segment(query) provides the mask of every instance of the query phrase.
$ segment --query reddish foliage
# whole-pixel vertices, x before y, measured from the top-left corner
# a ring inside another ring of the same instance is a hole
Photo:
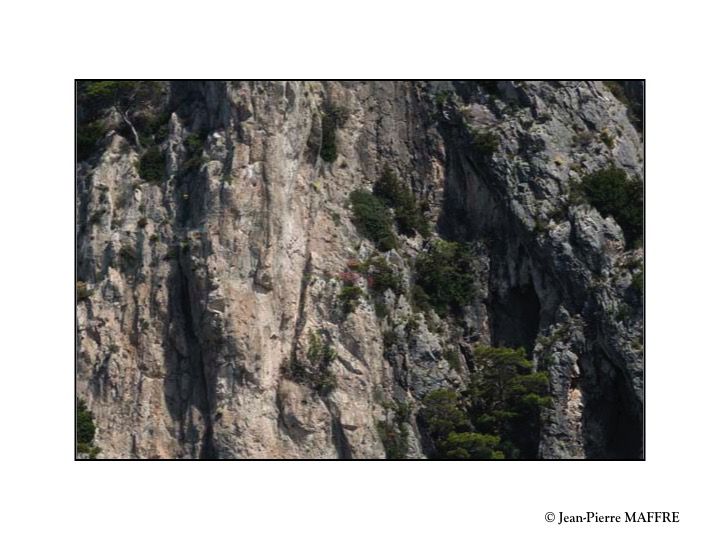
[[[356,273],[350,271],[340,272],[339,277],[346,286],[355,285],[358,281],[360,276]]]

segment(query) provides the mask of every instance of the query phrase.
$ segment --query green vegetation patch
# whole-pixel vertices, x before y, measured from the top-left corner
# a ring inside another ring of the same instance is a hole
[[[439,315],[447,314],[450,308],[458,309],[470,303],[475,295],[474,275],[472,255],[468,246],[460,243],[436,240],[427,253],[419,255],[416,261],[416,283],[422,290],[425,296],[416,291],[413,295],[415,303],[422,304],[428,301]]]
[[[344,314],[347,315],[354,312],[359,302],[363,295],[362,289],[356,285],[344,285],[341,289],[338,298]]]
[[[378,197],[365,190],[355,190],[349,195],[353,213],[353,222],[361,234],[374,242],[380,251],[388,251],[397,247],[397,241],[392,228],[392,218],[388,209]]]
[[[165,173],[165,156],[158,146],[153,146],[146,151],[141,157],[138,172],[141,178],[146,181],[153,183],[160,183],[164,179]]]
[[[77,129],[76,140],[76,153],[77,161],[83,161],[91,157],[97,149],[99,140],[104,136],[105,131],[101,121],[95,121],[85,124],[79,125]]]
[[[369,288],[375,292],[381,294],[388,290],[392,290],[395,295],[400,295],[403,291],[402,280],[400,274],[382,257],[372,257],[368,262],[367,278]]]
[[[94,418],[83,400],[76,400],[76,430],[77,454],[87,454],[91,459],[95,459],[100,450],[94,443],[94,439],[96,432],[96,428],[94,422]]]
[[[204,131],[200,133],[192,133],[188,135],[184,142],[186,153],[185,159],[180,170],[184,173],[196,172],[204,162],[203,157],[204,143],[208,133]]]
[[[551,404],[548,395],[548,380],[546,372],[533,372],[531,362],[525,358],[523,350],[480,346],[475,349],[476,370],[466,391],[462,393],[446,388],[436,390],[425,395],[419,416],[420,424],[433,442],[434,450],[433,457],[443,459],[532,459],[537,457],[540,429],[540,411]]]
[[[624,170],[614,167],[609,167],[585,176],[573,195],[595,207],[604,217],[612,216],[622,229],[628,246],[636,246],[642,243],[643,231],[643,184],[638,178],[630,178]]]
[[[132,81],[91,80],[77,82],[78,119],[76,148],[78,161],[83,161],[91,157],[97,149],[99,141],[105,133],[102,119],[107,109],[113,107],[127,116],[132,116],[131,111],[157,100],[161,93],[162,83],[154,81]],[[168,112],[140,120],[137,127],[144,145],[152,144],[158,134],[162,136],[156,140],[166,137],[167,131]],[[132,141],[131,130],[124,121],[117,128],[118,132]]]
[[[336,388],[337,382],[335,375],[331,372],[330,367],[337,357],[337,353],[333,347],[329,338],[324,338],[319,331],[311,334],[306,352],[304,361],[297,359],[291,362],[285,370],[285,375],[296,382],[310,386],[321,396],[327,396]]]
[[[411,189],[400,181],[396,173],[386,166],[374,187],[373,193],[383,201],[388,206],[394,208],[396,221],[400,232],[409,236],[419,232],[424,238],[430,235],[430,226],[417,204],[415,196]]]
[[[495,134],[488,132],[483,132],[475,130],[472,130],[473,142],[473,147],[477,153],[484,157],[491,157],[496,152],[499,147],[499,138]]]

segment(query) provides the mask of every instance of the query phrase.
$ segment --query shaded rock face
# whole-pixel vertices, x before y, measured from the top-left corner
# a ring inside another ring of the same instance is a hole
[[[402,82],[181,82],[158,85],[154,99],[131,106],[126,116],[131,124],[144,115],[167,115],[166,131],[148,144],[133,138],[111,107],[103,115],[104,136],[93,156],[77,165],[77,277],[89,290],[77,303],[77,390],[94,413],[101,458],[385,458],[386,452],[377,423],[392,420],[397,402],[409,406],[406,458],[425,458],[429,448],[414,418],[426,393],[444,387],[463,389],[473,371],[472,348],[477,343],[524,348],[535,365],[549,370],[552,407],[544,412],[538,454],[540,458],[642,458],[643,392],[642,299],[631,283],[642,264],[642,248],[627,247],[619,225],[590,206],[571,200],[572,186],[586,174],[613,165],[643,179],[643,145],[622,104],[601,82]],[[371,189],[387,166],[422,200],[435,237],[470,243],[475,258],[476,299],[461,311],[444,317],[415,309],[408,295],[414,281],[413,260],[432,240],[399,235],[399,247],[381,255],[401,278],[404,292],[385,291],[381,300],[388,313],[378,313],[364,280],[358,283],[365,293],[352,313],[345,314],[339,296],[350,260],[367,260],[376,250],[354,225],[347,195],[357,188]],[[293,376],[291,366],[316,354],[314,342],[328,344],[327,364],[310,378]],[[155,144],[163,154],[165,174],[161,182],[143,180],[141,158]],[[329,135],[323,124],[332,110],[346,111],[334,134],[337,158],[329,163],[320,155]],[[493,155],[479,155],[472,139],[478,131],[491,131],[498,139]],[[459,351],[459,362],[448,362],[447,350]]]

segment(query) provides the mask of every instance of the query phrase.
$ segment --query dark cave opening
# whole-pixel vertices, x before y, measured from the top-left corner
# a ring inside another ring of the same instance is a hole
[[[528,284],[520,286],[513,287],[502,296],[492,298],[490,302],[490,317],[492,336],[492,346],[497,347],[524,348],[529,358],[531,354],[539,328],[541,307],[539,299],[532,284]]]
[[[584,414],[583,428],[586,442],[586,456],[591,459],[643,459],[643,415],[642,404],[638,402],[629,382],[621,371],[610,363],[604,352],[595,350],[593,369],[589,370],[595,376],[583,378],[583,392],[587,397]]]

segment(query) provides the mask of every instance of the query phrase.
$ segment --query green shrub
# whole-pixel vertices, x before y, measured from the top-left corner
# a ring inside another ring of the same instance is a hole
[[[599,139],[605,144],[607,148],[612,149],[614,148],[615,144],[615,139],[612,134],[608,131],[607,130],[603,130],[600,134]]]
[[[461,372],[461,363],[460,356],[457,351],[458,350],[452,349],[447,349],[444,353],[444,357],[452,369],[453,369],[457,372]]]
[[[382,300],[376,300],[374,303],[375,312],[377,317],[381,319],[385,318],[389,313],[388,308]]]
[[[443,445],[443,450],[444,456],[448,459],[462,459],[487,460],[504,459],[504,455],[502,451],[498,449],[501,440],[499,436],[473,432],[455,433],[454,432],[449,434]]]
[[[416,316],[412,316],[406,320],[405,325],[405,331],[408,337],[414,336],[419,329],[419,320]]]
[[[88,410],[84,401],[82,400],[78,400],[76,405],[77,427],[77,441],[81,443],[92,444],[94,440],[95,432],[96,431],[92,413]]]
[[[422,212],[418,208],[414,193],[408,186],[402,185],[396,174],[386,165],[380,178],[376,183],[373,190],[374,194],[395,210],[395,216],[400,232],[406,235],[414,235],[416,231],[426,238],[430,233],[430,227]]]
[[[76,158],[78,162],[86,160],[92,156],[97,149],[99,140],[105,135],[105,131],[102,122],[96,121],[78,126],[76,140]]]
[[[113,107],[132,117],[129,111],[134,106],[142,104],[159,95],[161,84],[155,81],[117,81],[107,80],[103,81],[91,80],[77,82],[77,96],[79,124],[77,131],[77,149],[78,161],[82,161],[92,156],[97,148],[97,141],[102,136],[100,132],[104,113],[108,108]],[[120,134],[131,140],[130,129],[124,121],[116,128]],[[144,124],[140,121],[140,139],[151,143],[143,129]]]
[[[397,295],[401,294],[403,290],[401,277],[387,262],[383,257],[374,257],[369,260],[367,275],[369,288],[377,293],[383,294],[386,290],[392,290]]]
[[[473,299],[475,294],[473,263],[471,252],[467,246],[463,244],[439,240],[434,242],[429,251],[418,256],[416,263],[416,282],[423,290],[431,304],[439,315],[447,314],[449,308],[459,308],[470,303]]]
[[[337,381],[335,375],[331,372],[330,366],[338,356],[329,339],[324,339],[319,331],[310,335],[304,362],[296,358],[284,369],[285,375],[296,382],[310,386],[321,396],[327,396],[337,387]]]
[[[353,220],[360,233],[375,243],[380,251],[388,251],[398,246],[392,228],[392,222],[390,214],[387,208],[380,199],[369,192],[364,190],[355,190],[350,195],[350,200],[352,207],[354,218]]]
[[[148,116],[142,116],[135,122],[141,141],[145,146],[149,146],[154,143],[159,143],[167,138],[169,129],[168,125],[170,120],[171,114],[168,110]]]
[[[83,81],[78,86],[78,96],[80,101],[84,104],[96,109],[108,107],[127,100],[130,96],[138,87],[139,81],[94,80],[96,81]]]
[[[394,330],[387,330],[383,332],[383,346],[385,350],[391,349],[390,348],[397,343],[397,338],[396,334]]]
[[[142,156],[140,160],[139,170],[139,174],[142,179],[149,182],[156,183],[162,182],[165,175],[165,157],[164,155],[158,146],[153,146],[146,151]]]
[[[430,298],[426,292],[418,285],[416,284],[412,286],[411,293],[411,299],[414,310],[419,310],[424,312],[428,312],[432,307]]]
[[[89,454],[90,458],[94,459],[100,451],[94,444],[94,439],[96,431],[93,415],[87,408],[84,400],[76,400],[76,434],[77,452],[80,454]]]
[[[439,90],[435,96],[435,103],[438,108],[442,109],[449,100],[451,96],[451,92],[447,90]]]
[[[491,157],[497,150],[499,146],[499,139],[496,135],[489,132],[481,132],[476,130],[472,130],[473,140],[473,147],[482,157]]]
[[[469,419],[461,404],[459,394],[453,390],[444,388],[432,391],[423,398],[420,413],[420,420],[433,440],[437,442],[447,438],[452,432],[465,431],[470,428]]]
[[[185,139],[184,144],[186,155],[180,171],[186,173],[194,172],[198,170],[204,162],[203,158],[204,142],[207,137],[208,133],[206,130],[199,133],[192,133]]]
[[[104,109],[114,106],[124,111],[135,105],[141,105],[149,102],[160,95],[162,88],[162,83],[155,81],[100,80],[79,81],[77,88],[78,103],[83,108],[86,115],[95,117]]]
[[[355,285],[344,285],[342,288],[338,296],[344,314],[349,314],[353,312],[357,306],[361,297],[362,297],[363,293],[361,288]]]
[[[580,194],[588,203],[596,208],[604,217],[612,216],[622,229],[628,246],[635,246],[642,242],[643,228],[643,183],[635,178],[629,178],[624,170],[614,167],[610,167],[598,171],[584,177],[579,187]]]

